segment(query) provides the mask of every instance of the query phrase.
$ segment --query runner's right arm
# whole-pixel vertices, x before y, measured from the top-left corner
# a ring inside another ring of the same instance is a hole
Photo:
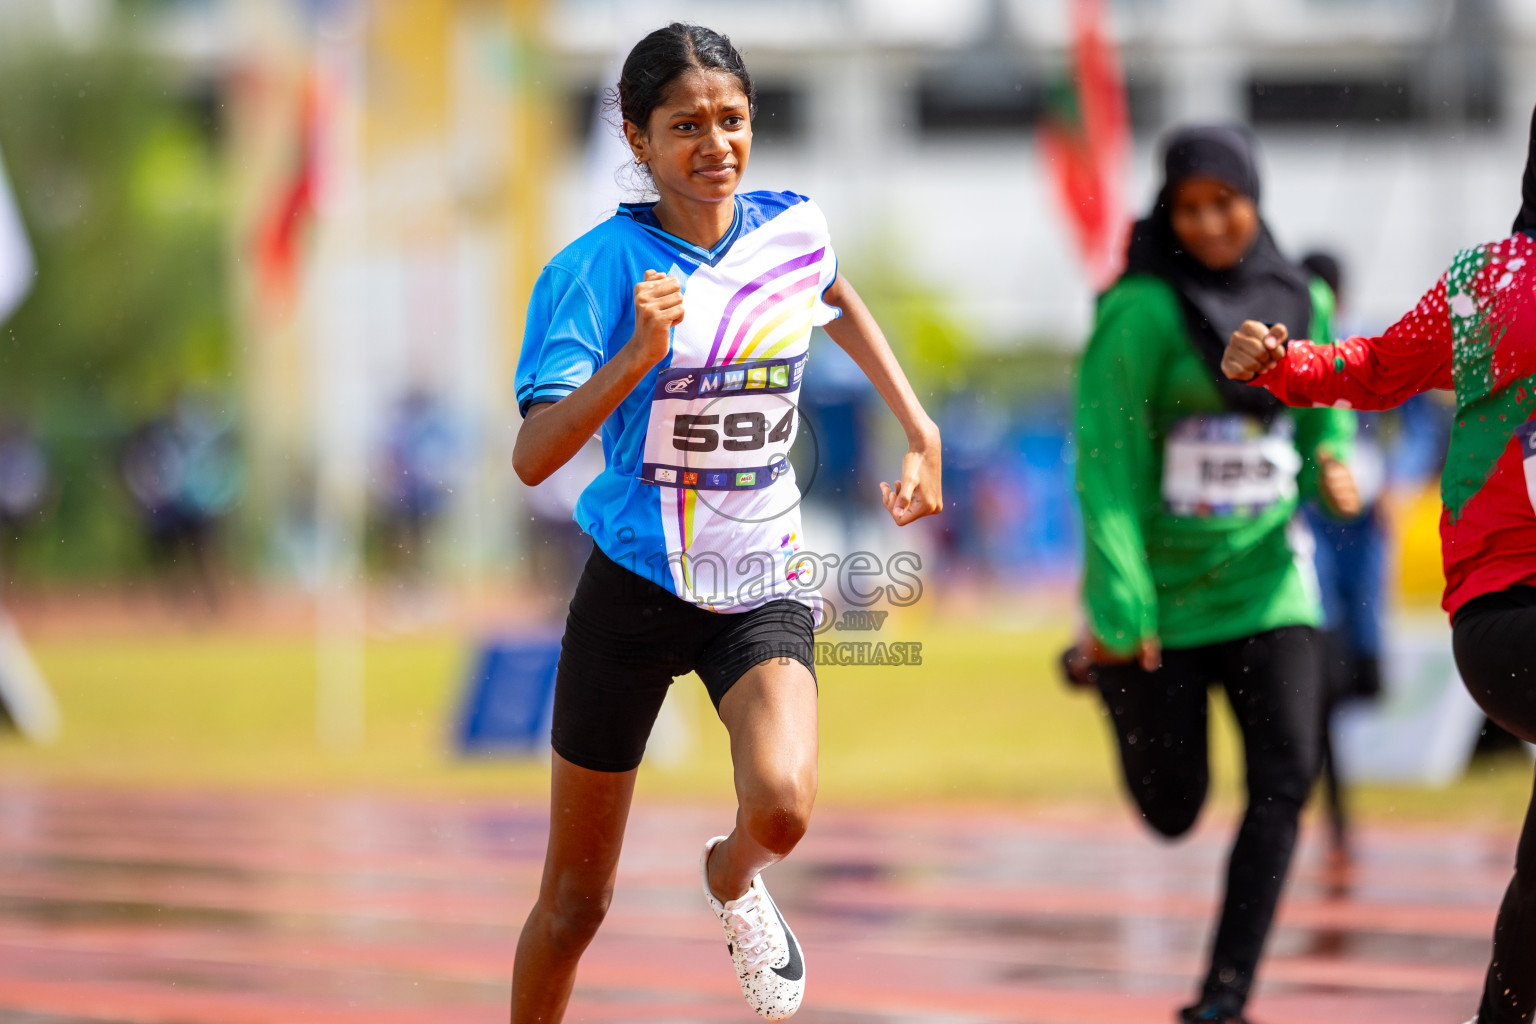
[[[922,406],[876,321],[852,286],[840,273],[824,293],[824,301],[842,311],[841,316],[823,326],[829,337],[849,355],[869,379],[903,427],[910,448],[903,459],[901,477],[894,485],[881,481],[882,501],[899,527],[942,510],[942,443],[938,427]]]
[[[536,398],[529,405],[514,445],[513,466],[519,478],[530,486],[537,485],[571,459],[621,403],[669,352],[671,328],[683,320],[683,299],[678,280],[649,269],[635,288],[635,331],[615,357],[594,368],[587,379],[562,397]]]
[[[1179,337],[1184,325],[1168,320],[1167,311],[1178,312],[1173,304],[1138,302],[1145,284],[1129,279],[1104,294],[1080,368],[1076,426],[1077,454],[1077,489],[1083,517],[1085,547],[1083,597],[1090,630],[1110,655],[1129,658],[1157,638],[1157,598],[1146,555],[1142,511],[1160,494],[1153,434],[1153,398],[1160,383],[1161,338]]]
[[[1452,330],[1445,277],[1423,297],[1417,307],[1378,337],[1354,337],[1332,344],[1292,341],[1271,361],[1265,357],[1265,337],[1271,330],[1257,321],[1248,321],[1230,339],[1222,369],[1233,379],[1242,379],[1262,364],[1269,366],[1250,381],[1266,388],[1290,406],[1322,405],[1367,410],[1393,409],[1415,395],[1436,388],[1452,389]]]

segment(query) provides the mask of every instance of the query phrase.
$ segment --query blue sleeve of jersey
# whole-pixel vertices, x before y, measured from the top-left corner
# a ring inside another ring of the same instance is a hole
[[[548,265],[537,280],[529,304],[523,343],[516,374],[516,396],[520,413],[525,417],[531,405],[563,398],[588,380],[606,360],[604,345],[607,334],[590,291],[574,274],[562,268]]]
[[[825,252],[820,265],[820,277],[818,294],[813,309],[813,323],[820,328],[843,315],[841,308],[832,306],[826,302],[826,293],[836,281],[838,274],[838,260],[830,240],[830,232],[825,232],[826,243]],[[823,230],[826,231],[825,219],[820,210],[816,208]]]

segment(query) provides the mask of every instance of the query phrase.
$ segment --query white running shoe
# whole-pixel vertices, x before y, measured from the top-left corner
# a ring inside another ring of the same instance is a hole
[[[700,859],[704,891],[708,904],[722,923],[742,992],[749,1006],[760,1016],[770,1021],[782,1021],[794,1014],[801,1004],[805,985],[804,961],[798,942],[765,888],[760,875],[754,877],[746,894],[723,904],[711,894],[706,865],[713,848],[728,837],[720,836],[706,842]]]

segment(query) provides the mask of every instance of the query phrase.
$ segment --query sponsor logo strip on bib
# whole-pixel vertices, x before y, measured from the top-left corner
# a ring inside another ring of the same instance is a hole
[[[787,460],[781,458],[770,465],[758,467],[707,469],[649,463],[644,464],[641,475],[642,482],[654,485],[699,490],[738,491],[758,490],[768,487],[785,474],[790,468]]]
[[[686,367],[669,369],[658,376],[654,396],[656,400],[674,399],[687,400],[748,394],[773,394],[791,392],[800,386],[806,355],[788,358],[703,368]]]

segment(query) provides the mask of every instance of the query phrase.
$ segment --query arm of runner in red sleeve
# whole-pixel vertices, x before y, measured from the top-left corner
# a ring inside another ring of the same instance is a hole
[[[1267,388],[1285,403],[1295,406],[1317,405],[1376,410],[1396,407],[1412,396],[1434,388],[1452,388],[1452,330],[1444,276],[1409,313],[1379,337],[1353,337],[1331,345],[1299,340],[1290,341],[1284,359],[1256,378],[1253,383]]]

